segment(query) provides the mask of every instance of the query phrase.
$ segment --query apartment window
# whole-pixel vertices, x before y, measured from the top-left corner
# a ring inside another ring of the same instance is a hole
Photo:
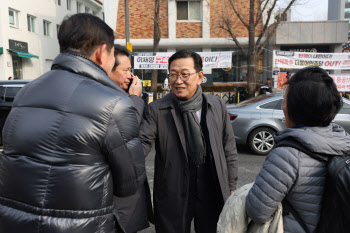
[[[90,13],[90,8],[86,7],[85,8],[85,13]]]
[[[60,6],[61,6],[61,0],[55,0],[55,3]]]
[[[12,26],[17,27],[19,26],[18,19],[18,11],[9,8],[9,24]]]
[[[67,0],[67,10],[71,10],[71,0]]]
[[[50,24],[52,24],[48,21],[45,20],[43,21],[44,33],[45,36],[50,36]]]
[[[60,25],[58,23],[56,26],[57,32],[57,36],[59,33]]]
[[[199,1],[177,1],[177,20],[201,20],[201,2]]]
[[[345,19],[349,19],[350,17],[350,12],[345,12]]]
[[[80,8],[82,8],[82,4],[79,2],[77,2],[77,13],[82,13],[82,9]]]
[[[27,19],[28,31],[31,32],[35,32],[35,17],[30,15],[27,15]]]

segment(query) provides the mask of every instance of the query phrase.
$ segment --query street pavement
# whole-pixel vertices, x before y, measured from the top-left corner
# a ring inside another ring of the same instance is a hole
[[[238,171],[238,188],[248,183],[254,182],[256,177],[259,172],[266,157],[264,156],[257,156],[252,154],[247,148],[242,146],[238,148],[238,156],[239,160]],[[153,185],[154,163],[155,151],[154,148],[146,158],[146,165],[147,175],[152,194],[153,192]],[[153,224],[151,227],[140,232],[141,233],[156,233]],[[192,228],[193,230],[193,225]]]

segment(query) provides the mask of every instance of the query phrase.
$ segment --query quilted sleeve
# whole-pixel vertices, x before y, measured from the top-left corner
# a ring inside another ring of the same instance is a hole
[[[259,173],[253,186],[246,198],[246,211],[249,217],[256,223],[265,223],[270,219],[275,212],[278,206],[291,189],[297,178],[298,174],[299,161],[298,156],[299,152],[293,148],[279,147],[270,152],[263,165],[263,167]]]

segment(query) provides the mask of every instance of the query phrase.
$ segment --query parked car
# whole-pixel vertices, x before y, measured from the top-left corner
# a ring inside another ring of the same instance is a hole
[[[1,131],[0,138],[0,145],[2,145],[2,130],[8,115],[11,110],[12,106],[12,104],[16,95],[23,86],[29,82],[29,80],[13,80],[9,81],[0,81],[0,133]]]
[[[253,153],[260,155],[266,155],[274,148],[275,144],[273,137],[273,134],[286,128],[285,123],[285,118],[282,109],[283,94],[267,94],[265,95],[261,95],[257,97],[249,99],[238,104],[227,106],[230,118],[235,135],[236,143],[239,144],[247,144]],[[334,122],[340,125],[350,134],[350,100],[343,98],[343,107],[335,117]]]

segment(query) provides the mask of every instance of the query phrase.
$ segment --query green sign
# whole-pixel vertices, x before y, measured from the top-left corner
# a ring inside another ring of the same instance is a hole
[[[0,47],[0,54],[3,54],[3,47]]]

